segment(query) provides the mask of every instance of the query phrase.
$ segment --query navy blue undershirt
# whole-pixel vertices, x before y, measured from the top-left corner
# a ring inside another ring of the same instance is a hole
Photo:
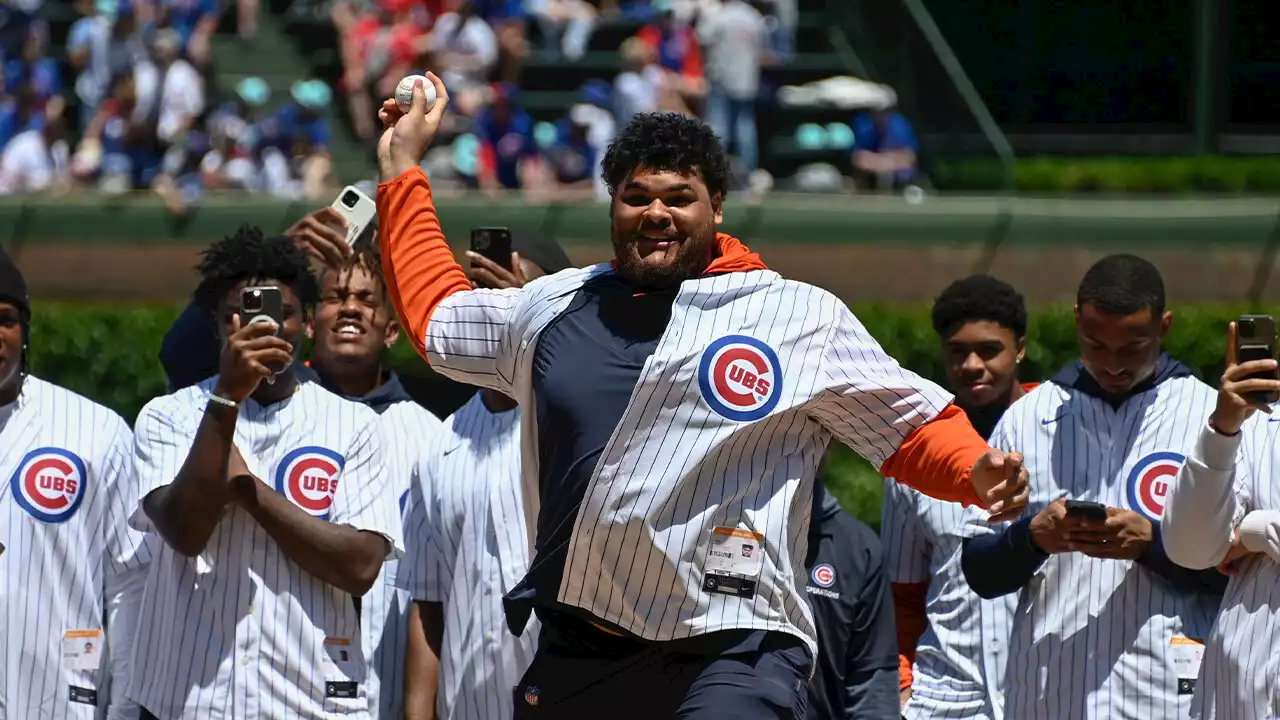
[[[602,623],[583,611],[556,602],[576,517],[602,452],[622,419],[645,365],[669,323],[678,288],[639,293],[621,278],[611,273],[591,280],[575,294],[566,309],[538,335],[532,378],[538,434],[540,504],[534,560],[527,576],[504,598],[508,623],[513,632],[521,634],[532,611],[545,623],[561,616]],[[728,630],[712,638],[681,640],[677,649],[700,652],[736,647],[755,634]]]

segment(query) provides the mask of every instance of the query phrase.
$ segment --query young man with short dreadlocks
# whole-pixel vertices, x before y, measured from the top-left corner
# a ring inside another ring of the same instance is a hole
[[[245,227],[205,251],[195,301],[218,322],[222,344],[218,375],[146,404],[136,423],[135,454],[142,501],[132,520],[137,528],[160,535],[141,614],[148,619],[137,641],[131,696],[144,707],[144,716],[166,720],[229,717],[245,720],[285,717],[371,718],[356,602],[373,586],[385,559],[399,553],[401,534],[395,498],[388,485],[377,413],[323,389],[312,371],[295,363],[298,343],[319,295],[306,255],[287,237],[266,237],[256,228]],[[246,323],[241,306],[241,290],[264,286],[278,288],[283,300],[282,327],[270,322]]]

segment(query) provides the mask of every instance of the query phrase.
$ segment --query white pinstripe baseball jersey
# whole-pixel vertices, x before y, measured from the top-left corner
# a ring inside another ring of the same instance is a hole
[[[200,558],[188,558],[158,542],[142,608],[145,622],[135,648],[131,696],[162,720],[256,720],[260,718],[369,718],[366,667],[353,597],[311,575],[287,557],[274,540],[243,508],[230,507],[215,529]],[[264,408],[250,398],[241,405],[234,441],[251,472],[315,517],[384,535],[397,553],[403,545],[396,505],[386,474],[377,413],[332,394],[315,382],[302,381],[292,397]],[[217,377],[152,401],[141,412],[135,430],[135,456],[142,496],[172,482],[185,461]],[[140,505],[130,520],[138,529],[153,529]],[[341,684],[358,683],[354,697],[334,697]]]
[[[519,582],[529,566],[528,537],[523,516],[520,452],[520,409],[494,414],[484,404],[480,392],[446,421],[447,432],[423,460],[422,487],[411,495],[405,510],[406,550],[401,583],[416,600],[442,603],[445,626],[440,661],[440,677],[436,707],[440,720],[484,720],[513,716],[512,691],[533,658],[539,631],[535,619],[519,638],[507,629],[502,596]]]
[[[1193,717],[1224,720],[1280,717],[1280,592],[1280,566],[1265,555],[1254,555],[1243,561],[1229,582],[1217,621],[1206,644],[1193,704]],[[1258,415],[1245,422],[1238,440],[1219,436],[1200,441],[1222,445],[1214,455],[1225,456],[1207,466],[1203,443],[1180,474],[1177,495],[1181,495],[1189,474],[1196,473],[1194,481],[1204,486],[1214,479],[1220,491],[1213,500],[1226,526],[1220,529],[1229,533],[1249,511],[1280,509],[1280,483],[1274,481],[1280,471],[1280,424],[1276,415]],[[1199,506],[1188,508],[1171,501],[1165,529],[1167,538],[1180,531],[1179,524],[1187,519],[1197,524],[1206,513]],[[1205,426],[1207,415],[1200,415],[1197,430]],[[1201,542],[1215,542],[1206,537]]]
[[[888,356],[840,301],[820,288],[784,279],[772,271],[755,270],[696,278],[681,284],[664,331],[630,396],[630,403],[600,455],[576,518],[556,599],[648,640],[673,640],[730,628],[780,631],[799,636],[817,654],[812,616],[796,578],[807,576],[803,566],[813,475],[833,434],[879,467],[912,430],[941,412],[952,398],[946,391],[904,369]],[[519,400],[526,409],[534,406],[533,367],[539,335],[564,310],[584,283],[612,271],[607,264],[541,278],[519,290],[458,292],[434,310],[425,337],[426,355],[434,368],[457,381],[494,388]],[[526,518],[538,518],[537,422],[533,412],[525,412],[523,445]],[[752,582],[750,597],[717,592],[721,578],[739,582]]]
[[[902,714],[910,720],[956,719],[999,720],[1003,717],[1002,683],[1015,598],[1012,594],[986,601],[971,591],[961,568],[962,540],[982,531],[986,515],[983,511],[937,500],[888,478],[882,511],[881,534],[889,580],[894,583],[929,583],[925,608],[928,625],[917,645],[913,668],[912,695]]]
[[[401,560],[392,558],[385,563],[377,580],[361,604],[361,634],[370,668],[368,686],[371,707],[378,709],[375,717],[398,720],[403,717],[405,651],[407,636],[407,616],[410,599],[408,593],[396,586],[396,577]],[[391,404],[379,415],[389,490],[397,500],[399,508],[403,508],[411,487],[416,483],[424,446],[444,430],[441,421],[420,405],[410,400]]]
[[[29,376],[0,429],[0,543],[5,547],[0,557],[0,718],[11,720],[52,720],[105,717],[111,697],[121,702],[124,688],[112,686],[112,654],[128,648],[107,623],[108,605],[120,601],[121,577],[143,569],[150,556],[142,534],[128,528],[127,521],[138,491],[131,460],[131,433],[123,420],[111,411],[65,389]]]
[[[1183,592],[1136,561],[1096,559],[1077,552],[1051,555],[1018,594],[1005,680],[1005,712],[1009,718],[1096,718],[1100,720],[1178,718],[1188,715],[1191,695],[1180,693],[1173,644],[1190,639],[1203,641],[1212,625],[1219,597],[1208,593]],[[1138,512],[1158,521],[1167,490],[1216,400],[1216,391],[1191,376],[1174,376],[1128,398],[1118,409],[1055,378],[1013,404],[998,424],[991,445],[1001,449],[1021,448],[1025,455],[1031,489],[1028,517],[1062,495]]]

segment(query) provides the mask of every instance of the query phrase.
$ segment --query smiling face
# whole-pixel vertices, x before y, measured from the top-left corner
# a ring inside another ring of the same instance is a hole
[[[11,303],[0,301],[0,404],[7,404],[16,398],[20,384],[21,376],[23,344],[23,330],[20,310]]]
[[[1158,315],[1149,307],[1127,315],[1110,314],[1098,309],[1093,303],[1087,302],[1076,307],[1076,326],[1082,361],[1088,371],[1105,391],[1114,395],[1125,395],[1136,385],[1152,375],[1159,359],[1162,341],[1172,322],[1172,314],[1168,312]]]
[[[943,353],[948,381],[960,407],[967,409],[981,408],[1009,396],[1017,379],[1017,365],[1023,353],[1024,343],[1011,329],[990,320],[975,320],[963,324],[943,340]]]
[[[619,274],[640,287],[667,287],[700,275],[715,256],[716,245],[716,226],[723,220],[720,195],[710,196],[706,185],[696,173],[684,174],[668,171],[653,171],[642,167],[636,169],[617,189],[611,204],[611,235]]]
[[[307,334],[314,339],[313,362],[320,373],[332,372],[338,365],[378,365],[383,350],[396,342],[399,331],[394,312],[390,307],[381,284],[373,273],[361,263],[349,268],[326,272],[322,279],[321,298]]]

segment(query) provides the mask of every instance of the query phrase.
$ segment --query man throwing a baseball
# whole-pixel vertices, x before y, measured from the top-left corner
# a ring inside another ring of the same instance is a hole
[[[611,196],[612,263],[561,272],[510,290],[474,290],[442,235],[429,184],[419,166],[449,102],[445,87],[432,76],[438,98],[431,104],[419,86],[407,114],[389,100],[381,111],[385,129],[378,148],[383,182],[377,193],[385,274],[400,317],[417,349],[441,374],[514,397],[523,408],[523,471],[535,550],[529,572],[506,596],[508,627],[521,633],[532,611],[543,621],[536,657],[515,690],[516,717],[585,717],[607,711],[616,717],[804,717],[805,691],[816,646],[813,616],[794,576],[803,573],[813,476],[832,437],[850,445],[886,473],[941,498],[988,507],[996,520],[1019,515],[1028,494],[1020,454],[994,451],[978,436],[944,390],[897,365],[838,299],[815,287],[781,278],[736,239],[718,232],[729,177],[721,141],[698,119],[672,114],[640,114],[617,136],[602,165]]]

